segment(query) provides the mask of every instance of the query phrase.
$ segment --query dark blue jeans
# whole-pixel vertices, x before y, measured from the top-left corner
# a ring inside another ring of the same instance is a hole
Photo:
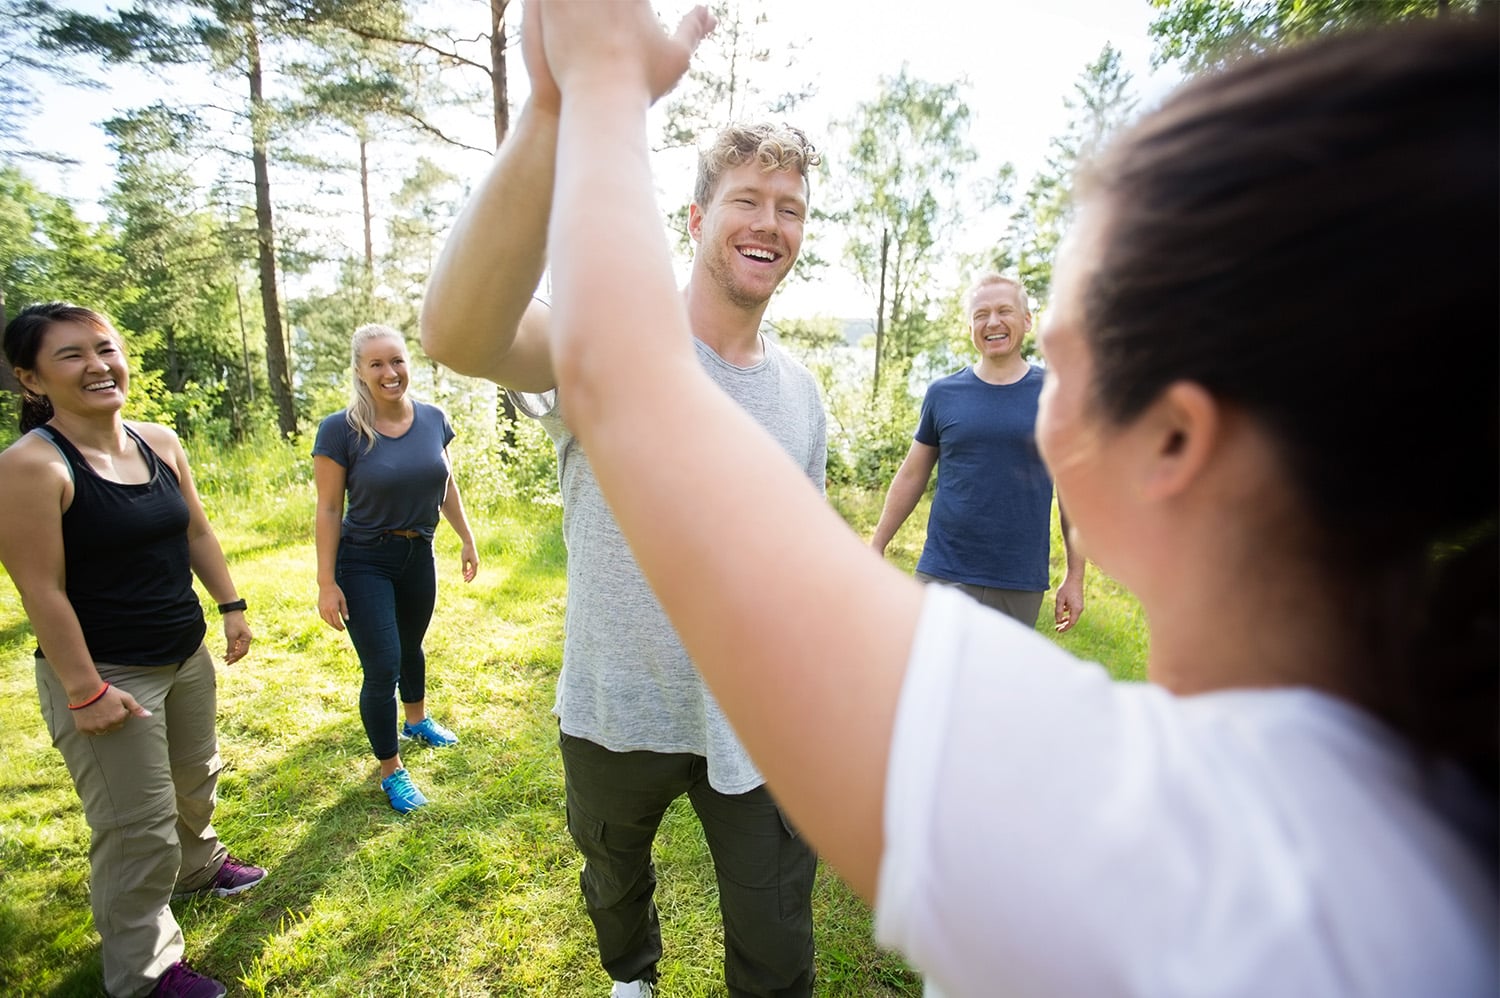
[[[396,692],[398,685],[403,704],[425,700],[425,657],[422,644],[436,601],[436,573],[430,539],[384,535],[370,543],[341,538],[336,561],[336,580],[344,594],[348,612],[346,626],[365,675],[360,695],[360,714],[374,755],[383,761],[398,755]]]

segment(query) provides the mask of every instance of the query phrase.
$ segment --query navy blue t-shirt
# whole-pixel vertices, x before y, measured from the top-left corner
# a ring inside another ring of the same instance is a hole
[[[1034,430],[1044,373],[1035,366],[1015,384],[992,385],[980,380],[971,367],[933,382],[925,394],[915,440],[938,449],[937,486],[931,509],[926,542],[917,570],[945,580],[987,587],[1036,592],[1048,589],[1052,482],[1036,448]]]
[[[343,408],[321,421],[314,441],[313,456],[327,456],[346,469],[347,502],[341,535],[355,541],[371,541],[390,530],[415,530],[431,540],[436,528],[450,470],[445,448],[455,435],[444,412],[435,406],[413,400],[413,423],[401,437],[390,437],[377,433],[373,450],[349,424]]]

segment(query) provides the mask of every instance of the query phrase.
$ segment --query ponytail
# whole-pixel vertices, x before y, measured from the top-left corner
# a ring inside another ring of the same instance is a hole
[[[19,426],[21,432],[25,433],[36,427],[47,423],[53,416],[53,407],[49,399],[44,396],[39,396],[23,389],[22,393]]]

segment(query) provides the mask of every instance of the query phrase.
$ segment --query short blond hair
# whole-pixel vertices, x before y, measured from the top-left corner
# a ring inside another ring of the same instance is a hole
[[[1022,307],[1026,312],[1030,313],[1030,297],[1025,285],[1018,279],[995,272],[989,272],[978,277],[964,293],[963,300],[965,313],[971,311],[974,298],[982,288],[996,284],[1004,284],[1012,287],[1017,291]]]
[[[822,163],[821,155],[801,130],[790,126],[767,123],[730,125],[721,132],[710,146],[700,152],[693,201],[700,209],[705,208],[723,174],[727,171],[753,161],[758,162],[765,171],[797,169],[810,191],[810,170]]]

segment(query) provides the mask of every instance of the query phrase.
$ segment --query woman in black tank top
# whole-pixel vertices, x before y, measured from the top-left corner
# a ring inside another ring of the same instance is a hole
[[[6,327],[3,348],[23,387],[22,438],[0,454],[1,561],[20,592],[37,639],[36,674],[43,718],[68,767],[92,830],[90,892],[101,943],[105,990],[110,994],[209,997],[225,994],[222,984],[182,964],[182,938],[168,905],[174,895],[205,892],[223,896],[251,888],[266,872],[229,856],[210,825],[220,762],[215,731],[215,675],[203,641],[206,624],[192,580],[195,574],[220,607],[229,665],[247,653],[252,638],[229,569],[197,496],[183,449],[171,429],[153,424],[126,424],[122,415],[130,375],[120,336],[100,314],[79,306],[56,302],[24,308]],[[121,865],[110,860],[123,855],[148,858]]]

